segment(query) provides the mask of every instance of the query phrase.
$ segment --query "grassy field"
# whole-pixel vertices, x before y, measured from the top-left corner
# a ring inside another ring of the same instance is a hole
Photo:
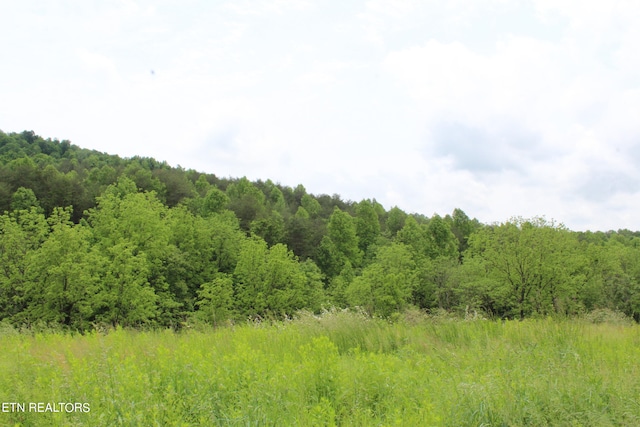
[[[53,333],[33,334],[16,333],[9,329],[0,332],[0,425],[49,426],[85,425],[90,426],[328,426],[337,425],[372,426],[640,426],[640,326],[619,324],[595,324],[584,321],[535,320],[506,322],[417,319],[392,323],[347,313],[330,313],[318,318],[307,315],[296,321],[274,324],[252,324],[209,330],[142,332],[118,330],[105,334],[73,335]]]

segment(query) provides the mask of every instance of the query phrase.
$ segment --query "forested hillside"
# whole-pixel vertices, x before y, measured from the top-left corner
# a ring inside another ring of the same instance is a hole
[[[80,148],[65,141],[44,139],[31,132],[0,134],[0,264],[0,319],[18,325],[51,324],[84,331],[101,324],[131,326],[178,326],[199,320],[218,324],[235,319],[281,317],[305,309],[317,312],[327,307],[358,307],[375,316],[391,317],[408,307],[515,318],[555,315],[570,316],[601,308],[617,310],[640,320],[640,233],[626,230],[603,232],[574,232],[543,218],[515,218],[500,224],[481,224],[458,209],[444,216],[408,214],[398,207],[387,210],[374,200],[344,201],[337,195],[309,195],[301,184],[293,188],[278,183],[227,178],[175,167],[151,158],[125,158]]]

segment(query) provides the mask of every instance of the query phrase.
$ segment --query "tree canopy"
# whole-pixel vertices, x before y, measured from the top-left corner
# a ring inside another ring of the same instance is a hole
[[[412,214],[394,206],[388,211],[375,200],[345,201],[338,195],[310,195],[301,183],[292,188],[269,180],[252,182],[245,178],[219,178],[213,174],[171,167],[165,162],[143,157],[125,158],[80,148],[67,141],[44,139],[31,132],[0,134],[0,319],[19,325],[50,324],[83,331],[98,324],[177,327],[196,320],[218,324],[239,319],[289,316],[301,309],[318,311],[331,306],[359,307],[375,316],[390,317],[410,306],[425,310],[442,309],[460,313],[474,310],[493,317],[569,316],[600,308],[618,310],[640,321],[640,232],[626,230],[575,232],[544,218],[513,218],[503,223],[482,224],[459,209],[443,216]]]

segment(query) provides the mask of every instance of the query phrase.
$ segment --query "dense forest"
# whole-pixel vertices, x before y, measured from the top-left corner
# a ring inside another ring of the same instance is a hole
[[[317,312],[332,307],[356,307],[371,315],[389,318],[410,307],[504,318],[578,315],[598,309],[616,310],[640,321],[640,233],[627,230],[600,232],[576,232],[545,218],[514,218],[502,223],[482,224],[458,208],[446,216],[410,214],[397,207],[387,210],[374,200],[344,201],[338,195],[309,195],[302,184],[292,188],[269,180],[252,182],[245,178],[222,178],[143,157],[124,158],[81,148],[66,141],[43,139],[32,132],[0,133],[0,267],[0,320],[19,326],[52,325],[83,331],[102,325],[179,327],[194,322],[224,323],[247,318],[282,318],[302,309]]]

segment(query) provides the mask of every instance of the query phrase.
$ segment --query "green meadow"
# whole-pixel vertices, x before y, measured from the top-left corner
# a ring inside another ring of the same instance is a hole
[[[192,328],[181,332],[120,330],[84,334],[19,332],[7,327],[0,332],[0,404],[0,426],[340,426],[640,426],[640,326],[628,323],[595,323],[584,320],[531,319],[520,321],[455,320],[414,315],[392,322],[346,312],[331,312],[320,316],[304,315],[292,321],[235,325],[217,328]]]

